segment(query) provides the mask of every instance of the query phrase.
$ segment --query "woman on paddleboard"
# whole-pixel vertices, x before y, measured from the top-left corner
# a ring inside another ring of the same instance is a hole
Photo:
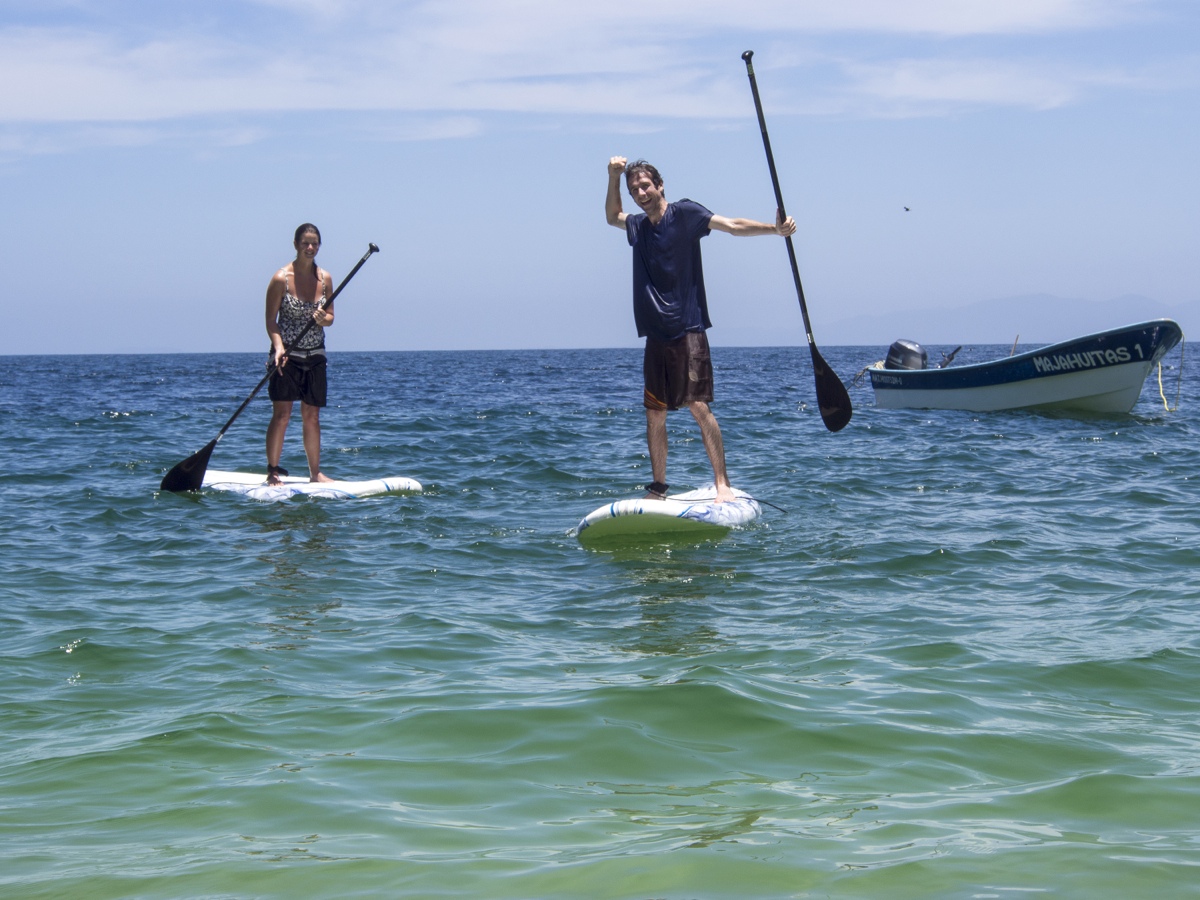
[[[268,388],[273,410],[266,436],[268,484],[279,484],[288,471],[279,466],[286,432],[295,400],[300,400],[303,441],[311,482],[332,481],[320,469],[320,409],[326,405],[326,366],[324,330],[334,322],[331,275],[314,262],[321,243],[319,229],[309,222],[296,228],[294,242],[297,258],[272,276],[266,295],[266,329],[272,344],[268,365],[273,368]]]

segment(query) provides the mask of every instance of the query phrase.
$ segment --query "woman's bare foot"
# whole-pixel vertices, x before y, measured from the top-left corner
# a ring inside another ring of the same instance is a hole
[[[335,479],[329,477],[322,473],[321,471],[310,477],[310,482],[333,482]]]

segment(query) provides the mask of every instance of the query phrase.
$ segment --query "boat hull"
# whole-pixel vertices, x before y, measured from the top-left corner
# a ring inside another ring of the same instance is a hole
[[[915,370],[871,368],[869,372],[878,407],[994,411],[1013,409],[1060,409],[1107,413],[1129,413],[1139,397],[1147,374],[1182,338],[1181,328],[1171,320],[1161,319],[1085,336],[991,362],[940,369]]]

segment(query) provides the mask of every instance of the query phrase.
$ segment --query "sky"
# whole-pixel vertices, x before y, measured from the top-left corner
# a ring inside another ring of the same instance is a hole
[[[294,227],[315,221],[325,240],[318,259],[339,281],[373,242],[380,247],[338,299],[331,350],[442,350],[638,346],[632,315],[630,249],[603,215],[610,156],[649,159],[662,171],[668,199],[692,198],[721,215],[773,219],[774,196],[741,52],[751,49],[785,204],[799,225],[794,243],[817,344],[882,344],[961,321],[962,337],[1010,342],[1065,328],[1076,335],[1162,315],[1200,325],[1200,102],[1200,4],[1187,0],[655,0],[628,5],[550,0],[233,0],[0,0],[0,244],[10,310],[0,334],[1,354],[265,351],[264,296],[271,274],[291,260]],[[783,239],[712,234],[702,243],[715,346],[800,345],[806,340]],[[1011,311],[1000,325],[983,312]]]

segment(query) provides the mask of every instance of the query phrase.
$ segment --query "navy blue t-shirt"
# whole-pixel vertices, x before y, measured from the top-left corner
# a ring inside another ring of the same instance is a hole
[[[703,277],[700,239],[710,233],[709,223],[713,214],[699,203],[684,199],[669,204],[662,218],[655,226],[644,213],[626,216],[627,238],[633,249],[634,316],[639,336],[648,336],[662,341],[674,340],[689,332],[703,331],[710,327]]]

